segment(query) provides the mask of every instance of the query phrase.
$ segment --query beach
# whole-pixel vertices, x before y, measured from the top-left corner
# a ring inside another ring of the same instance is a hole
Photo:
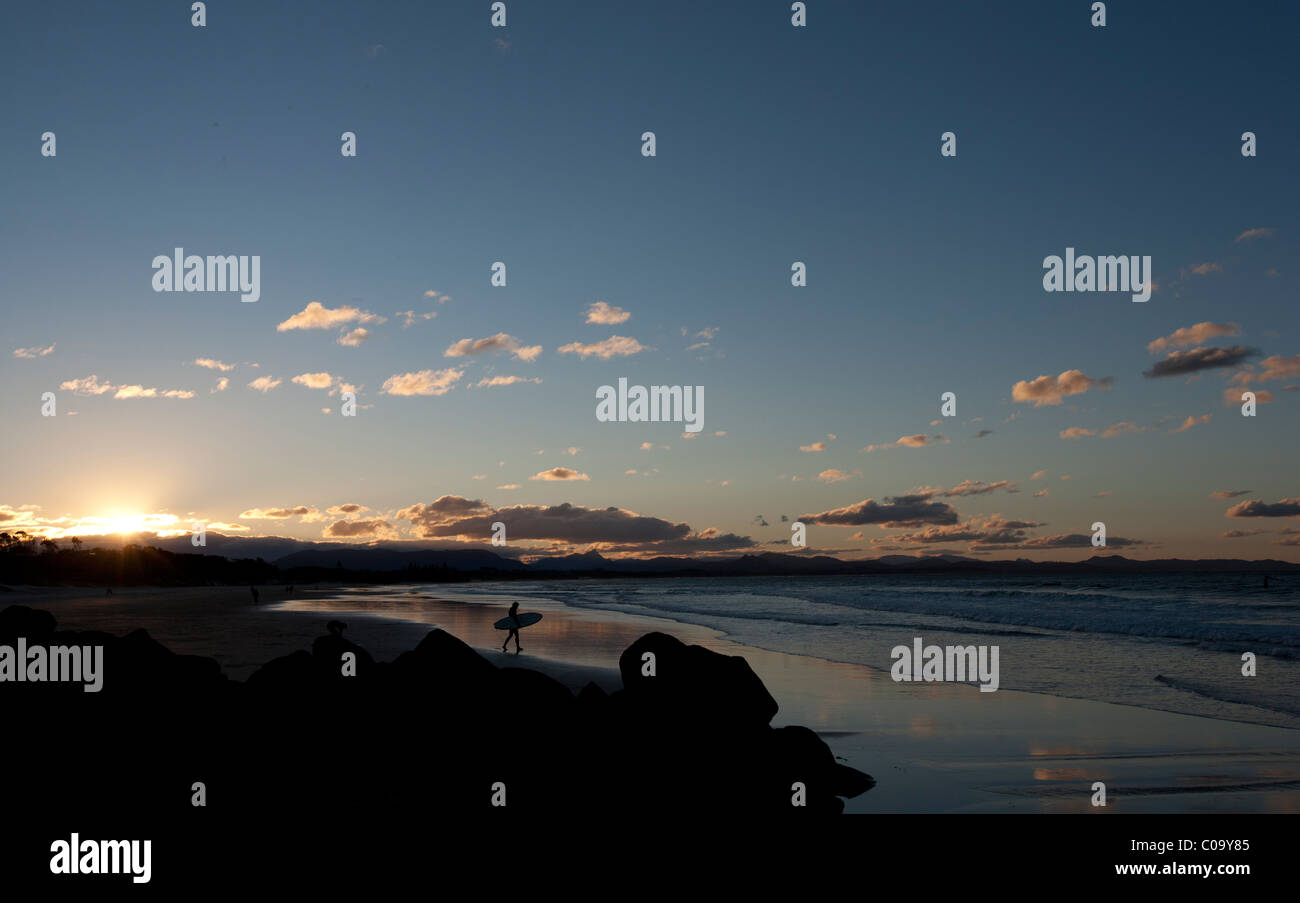
[[[608,692],[619,688],[618,657],[645,632],[660,631],[723,654],[743,656],[780,705],[773,725],[802,725],[819,732],[841,762],[876,776],[875,789],[846,802],[849,813],[1012,812],[1300,812],[1300,731],[1012,690],[983,693],[971,685],[895,683],[886,672],[859,665],[738,645],[715,629],[659,618],[566,605],[563,601],[531,598],[525,608],[543,613],[543,622],[522,632],[523,653],[500,652],[506,633],[491,627],[512,601],[512,586],[478,585],[472,594],[427,587],[310,587],[288,595],[285,587],[261,587],[259,606],[244,587],[127,588],[108,595],[80,589],[29,589],[5,593],[0,604],[24,604],[52,611],[64,628],[101,630],[120,635],[141,627],[174,652],[213,657],[231,679],[242,680],[268,660],[310,647],[332,618],[346,622],[346,636],[383,662],[411,648],[435,625],[459,637],[496,665],[541,670],[575,692],[590,681]],[[1108,805],[1095,808],[1090,801],[1095,780],[1107,784]]]

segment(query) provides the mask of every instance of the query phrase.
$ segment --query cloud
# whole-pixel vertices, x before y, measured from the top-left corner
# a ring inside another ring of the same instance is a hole
[[[1270,392],[1266,390],[1253,390],[1246,386],[1238,388],[1229,388],[1224,391],[1223,396],[1225,405],[1231,406],[1244,403],[1241,396],[1244,392],[1253,391],[1256,397],[1256,402],[1260,404],[1271,402],[1275,400],[1275,396]]]
[[[118,399],[149,398],[166,398],[189,399],[194,398],[196,393],[190,390],[161,390],[154,388],[148,388],[138,385],[118,386],[113,398]]]
[[[328,537],[350,537],[366,535],[373,535],[391,530],[393,525],[382,519],[348,521],[344,520],[336,521],[327,528],[324,535]]]
[[[419,503],[400,510],[394,515],[396,519],[409,520],[416,526],[426,531],[434,527],[464,517],[476,515],[485,511],[490,511],[490,507],[483,499],[469,499],[461,496],[443,495],[431,503],[423,504]],[[434,535],[426,532],[425,536]]]
[[[833,441],[837,438],[835,434],[827,433],[825,442],[820,440],[807,445],[798,447],[801,452],[823,452],[827,447],[827,442]]]
[[[1223,538],[1241,538],[1256,535],[1266,534],[1272,531],[1255,529],[1253,530],[1234,530],[1224,531],[1220,536]]]
[[[519,360],[527,362],[535,361],[542,351],[542,346],[521,346],[518,339],[505,333],[498,333],[492,336],[477,340],[466,338],[454,343],[444,352],[444,356],[453,358],[462,357],[497,351],[508,351]]]
[[[1061,534],[1052,536],[1030,539],[1012,548],[1027,550],[1067,548],[1086,548],[1092,545],[1092,534]],[[1113,547],[1118,548],[1146,545],[1146,541],[1118,536],[1106,536],[1107,548]]]
[[[341,515],[358,513],[367,510],[366,506],[354,503],[346,503],[344,504],[330,507],[326,513],[337,516]]]
[[[989,483],[979,480],[971,480],[967,479],[949,489],[939,491],[934,494],[944,497],[957,497],[981,495],[991,493],[1000,489],[1014,494],[1020,492],[1015,482],[1004,480]]]
[[[1094,436],[1097,434],[1095,430],[1079,427],[1072,427],[1065,430],[1060,431],[1059,438],[1064,439],[1070,439],[1079,438],[1087,436]]]
[[[1211,369],[1237,366],[1248,358],[1258,354],[1259,350],[1240,346],[1226,346],[1222,347],[1201,347],[1186,351],[1174,351],[1142,374],[1149,378],[1156,378],[1185,375]]]
[[[426,290],[423,295],[431,300],[435,300],[441,304],[445,304],[447,301],[452,300],[451,296],[439,292],[435,290]]]
[[[304,309],[277,325],[277,331],[287,331],[301,329],[327,329],[353,322],[362,324],[383,323],[385,318],[345,305],[336,309],[325,308],[319,301],[307,303]]]
[[[1270,237],[1275,233],[1275,229],[1268,227],[1260,227],[1246,230],[1236,237],[1234,241],[1239,242]]]
[[[96,374],[87,377],[62,382],[59,388],[83,396],[97,396],[112,392],[115,399],[157,398],[191,399],[197,394],[191,390],[146,388],[141,385],[132,385],[116,386],[106,382],[100,383]]]
[[[76,394],[85,396],[100,395],[113,391],[114,387],[110,384],[98,382],[98,376],[93,374],[87,377],[66,381],[60,384],[60,389],[72,391]]]
[[[827,469],[818,474],[817,479],[829,484],[848,480],[861,475],[861,470],[856,470],[851,473],[847,473],[836,469]]]
[[[1047,405],[1059,405],[1065,397],[1082,394],[1093,388],[1105,390],[1109,389],[1113,380],[1109,377],[1099,379],[1089,378],[1080,370],[1075,369],[1064,371],[1055,377],[1042,375],[1031,381],[1017,381],[1012,388],[1012,397],[1014,402],[1032,402],[1035,407]]]
[[[1222,273],[1223,269],[1222,265],[1212,262],[1208,262],[1194,266],[1190,268],[1191,272],[1198,275],[1206,275],[1215,272]]]
[[[586,310],[585,321],[591,324],[616,325],[627,321],[631,317],[630,313],[618,307],[612,307],[604,301],[592,303]]]
[[[1259,500],[1251,500],[1240,503],[1232,507],[1225,513],[1225,517],[1236,518],[1265,517],[1300,517],[1300,498],[1287,498],[1274,503],[1266,503]]]
[[[901,437],[893,443],[869,445],[863,448],[863,452],[869,452],[900,447],[915,448],[936,444],[945,444],[949,441],[940,434],[930,437],[925,434],[917,434]]]
[[[362,327],[358,327],[349,331],[342,332],[337,340],[337,344],[348,347],[357,347],[370,336],[370,331]]]
[[[1227,490],[1212,492],[1208,497],[1211,499],[1218,499],[1225,500],[1244,495],[1250,494],[1253,490]]]
[[[592,356],[605,360],[620,356],[630,356],[648,350],[653,350],[648,346],[644,346],[633,338],[614,335],[608,339],[593,343],[572,342],[559,348],[558,352],[562,354],[577,354],[582,360]]]
[[[1030,480],[1037,480],[1042,478],[1049,472],[1045,469],[1041,470],[1038,470],[1033,473]]]
[[[265,509],[259,508],[248,509],[239,515],[239,519],[287,519],[295,516],[300,517],[318,515],[317,509],[306,506]]]
[[[538,481],[589,481],[591,477],[578,471],[564,467],[556,467],[549,470],[542,471],[528,479]]]
[[[1199,417],[1192,416],[1188,416],[1177,429],[1170,431],[1171,433],[1180,433],[1202,424],[1209,422],[1213,414],[1206,414]]]
[[[381,393],[399,396],[428,395],[441,396],[447,394],[462,377],[464,371],[452,368],[435,371],[427,370],[393,375],[384,382]]]
[[[1144,427],[1140,427],[1132,422],[1120,422],[1109,426],[1106,430],[1101,433],[1101,438],[1112,438],[1131,433],[1138,433],[1146,431]]]
[[[219,377],[215,386],[209,393],[212,394],[225,391],[229,387],[230,379],[227,377]]]
[[[454,536],[486,537],[491,534],[493,521],[505,522],[511,540],[553,540],[568,543],[608,543],[620,545],[684,540],[692,535],[691,527],[684,523],[674,524],[659,518],[639,515],[631,511],[614,507],[600,509],[577,506],[567,503],[547,507],[524,505],[493,509],[476,500],[479,509],[461,516],[451,515],[445,511],[433,518],[423,515],[407,518],[407,513],[428,506],[416,506],[396,514],[398,519],[411,519],[415,528],[426,538]]]
[[[496,376],[482,379],[471,385],[475,387],[489,387],[504,386],[525,383],[541,384],[542,378],[529,378],[513,376]]]
[[[305,373],[293,377],[291,382],[313,389],[325,389],[330,387],[336,378],[326,372],[319,372],[317,373]]]
[[[1045,497],[1045,496],[1049,495],[1049,490],[1045,488],[1034,493],[1035,498]]]
[[[499,490],[516,490],[520,488],[520,484],[505,484],[495,487]]]
[[[980,429],[974,438],[979,439],[987,437],[988,435],[992,435],[994,431],[990,429]]]
[[[1192,326],[1180,328],[1169,335],[1154,340],[1147,345],[1148,351],[1153,354],[1170,349],[1184,348],[1202,344],[1212,338],[1224,336],[1240,336],[1241,327],[1235,323],[1218,324],[1208,321],[1203,321]]]
[[[1259,364],[1264,370],[1255,377],[1251,378],[1263,382],[1284,379],[1300,376],[1300,354],[1288,358],[1275,355],[1263,359]]]
[[[928,525],[943,525],[958,523],[958,513],[949,503],[934,501],[923,495],[907,495],[884,499],[883,505],[871,497],[855,504],[818,513],[800,515],[798,520],[807,523],[837,526],[860,526],[874,524],[886,527],[913,528]]]
[[[28,359],[46,356],[52,353],[55,349],[55,344],[53,343],[47,347],[43,348],[38,346],[34,347],[22,348],[14,349],[12,353],[14,357]]]
[[[414,324],[417,320],[429,320],[437,317],[437,313],[433,311],[418,314],[413,310],[399,311],[394,315],[404,317],[402,328],[407,328]]]
[[[219,360],[208,358],[196,358],[192,363],[197,366],[210,369],[218,370],[222,372],[229,372],[236,368],[234,364],[226,364]]]
[[[974,520],[952,525],[932,525],[915,532],[890,536],[884,541],[909,545],[927,545],[966,541],[976,546],[1004,546],[1026,541],[1026,530],[1042,526],[1039,522],[1010,520],[996,515],[981,523]]]
[[[1093,496],[1096,498],[1104,498],[1108,497],[1113,494],[1113,490],[1104,490],[1100,491]]]
[[[262,376],[248,383],[248,387],[264,393],[268,392],[281,384],[282,380],[266,376]]]

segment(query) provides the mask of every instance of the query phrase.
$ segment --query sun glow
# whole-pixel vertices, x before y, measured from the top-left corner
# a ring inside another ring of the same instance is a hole
[[[69,534],[78,531],[83,534],[116,534],[126,536],[142,533],[156,534],[161,537],[181,535],[187,532],[176,515],[161,513],[125,512],[117,511],[101,516],[82,518],[78,524],[65,530]]]
[[[142,513],[119,514],[115,513],[105,518],[105,526],[108,532],[116,533],[125,535],[140,532],[145,529],[149,516]]]

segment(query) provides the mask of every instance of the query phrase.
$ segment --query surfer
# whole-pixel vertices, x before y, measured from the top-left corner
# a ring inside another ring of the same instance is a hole
[[[259,604],[259,594],[256,588],[250,585],[250,590],[252,597],[254,606],[255,605]]]
[[[507,647],[511,637],[514,637],[516,645],[516,654],[521,651],[519,636],[519,629],[518,612],[519,604],[516,600],[511,606],[508,615],[512,622],[509,632],[503,645],[503,652],[507,651]]]

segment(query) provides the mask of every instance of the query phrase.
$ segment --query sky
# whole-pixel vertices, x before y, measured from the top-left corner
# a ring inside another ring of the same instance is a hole
[[[525,549],[635,555],[791,551],[791,521],[806,523],[808,551],[852,557],[940,553],[1062,561],[1092,556],[1092,524],[1105,523],[1109,550],[1134,557],[1300,559],[1300,491],[1294,474],[1300,370],[1297,74],[1295,4],[1109,3],[1105,27],[1091,26],[1090,3],[808,3],[807,27],[792,27],[789,2],[517,3],[496,29],[488,3],[212,3],[198,28],[186,4],[29,3],[7,12],[0,61],[0,297],[4,315],[0,403],[10,464],[0,475],[0,527],[64,537],[139,528],[338,540],[483,541],[498,520]],[[703,427],[596,420],[596,390],[623,376],[633,385],[703,386]],[[1156,288],[1144,304],[1121,292],[1045,292],[1044,258],[1077,254],[1149,256]],[[155,256],[258,255],[261,295],[153,291]],[[1241,416],[1240,390],[1257,392],[1256,416]],[[342,132],[356,133],[356,157],[340,154]],[[956,392],[956,416],[941,416],[942,393]],[[341,416],[344,391],[356,392],[356,416]],[[1256,134],[1256,157],[1242,156],[1242,132]],[[807,265],[807,285],[791,285],[793,262]],[[44,132],[56,133],[56,156],[41,155]],[[946,131],[956,134],[956,156],[939,153]],[[494,262],[506,263],[506,286],[491,284]],[[55,393],[56,415],[42,416],[43,393]]]

